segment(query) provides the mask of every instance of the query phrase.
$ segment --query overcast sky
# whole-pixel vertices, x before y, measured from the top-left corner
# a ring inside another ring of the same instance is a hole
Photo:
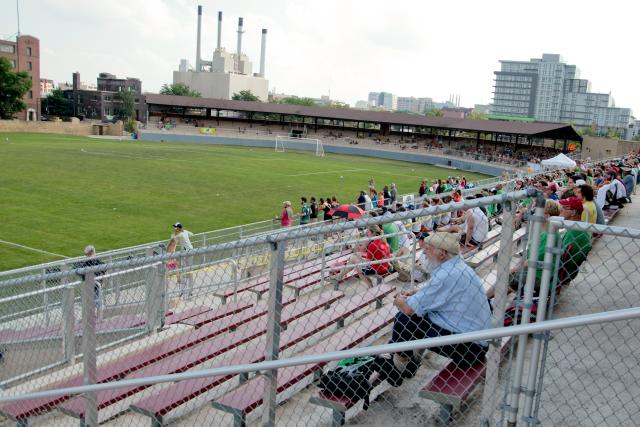
[[[82,81],[95,83],[97,73],[105,71],[121,76],[140,77],[145,91],[157,92],[162,84],[169,82],[182,57],[195,62],[197,4],[203,4],[203,58],[208,59],[216,46],[217,10],[223,10],[223,46],[235,52],[237,17],[245,17],[243,48],[253,62],[255,72],[259,68],[260,34],[262,28],[268,28],[266,72],[270,90],[303,96],[319,97],[330,92],[332,98],[352,103],[366,99],[369,91],[387,91],[403,96],[425,96],[444,102],[452,93],[460,94],[462,106],[491,102],[494,71],[499,69],[498,59],[527,60],[545,53],[559,53],[568,63],[578,65],[582,77],[590,80],[594,91],[612,93],[618,107],[631,107],[640,116],[640,87],[637,76],[640,63],[637,47],[640,3],[635,1],[494,1],[310,0],[108,0],[20,0],[21,33],[37,36],[41,42],[41,76],[56,81],[71,81],[71,72],[80,71]],[[7,38],[17,31],[15,0],[0,0],[0,36]]]

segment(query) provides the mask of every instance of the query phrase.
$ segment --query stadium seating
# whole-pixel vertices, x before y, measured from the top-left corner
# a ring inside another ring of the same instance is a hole
[[[370,290],[354,298],[339,301],[329,309],[312,313],[306,320],[305,324],[282,333],[280,341],[281,351],[333,325],[341,326],[345,320],[360,310],[375,302],[379,303],[394,290],[393,286],[381,286]],[[160,391],[133,404],[131,409],[151,417],[155,425],[163,425],[165,417],[170,411],[232,378],[234,376],[216,377],[179,383]],[[342,345],[348,348],[354,346],[392,322],[393,314],[388,306],[365,318],[372,323],[364,322],[357,323],[362,327],[348,327],[313,347],[305,351],[306,354],[317,353],[322,348],[326,351]],[[260,404],[262,395],[256,392],[261,384],[257,384],[254,379],[239,387],[240,393],[227,396],[218,407],[224,410],[229,409],[234,405],[247,412],[241,418]],[[287,382],[282,384],[282,391],[307,377],[319,368],[305,366],[301,371],[295,370],[288,373],[280,369],[278,378],[290,378]],[[256,363],[264,358],[264,349],[262,353],[250,355]],[[252,395],[258,402],[242,400]],[[250,395],[244,395],[247,388],[252,390]],[[235,360],[229,364],[237,364]],[[288,376],[294,372],[293,377]]]

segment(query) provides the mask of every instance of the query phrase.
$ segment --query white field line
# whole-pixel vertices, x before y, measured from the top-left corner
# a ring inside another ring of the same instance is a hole
[[[123,154],[110,152],[102,152],[90,151],[83,149],[79,150],[85,154],[96,155],[116,157],[126,158],[130,159],[141,160],[158,160],[165,161],[163,160],[178,161],[186,161],[188,160],[174,159],[170,159],[163,157],[149,157],[130,155]]]
[[[164,146],[160,147],[148,145],[138,145],[137,147],[141,148],[150,149],[154,149],[167,151],[167,150],[179,152],[190,153],[206,154],[215,155],[221,155],[221,153],[216,151],[204,150],[185,149],[165,147]],[[250,160],[255,161],[286,161],[287,159],[280,158],[264,159],[256,158]],[[246,156],[234,155],[235,154],[222,153],[223,156],[241,158],[246,160]],[[263,148],[261,147],[255,147],[247,149],[250,151],[254,151],[253,148]],[[155,144],[163,144],[161,143],[152,143]],[[265,146],[264,148],[271,149]]]
[[[314,172],[297,174],[285,175],[283,175],[289,177],[308,176],[314,175],[329,174],[339,173],[354,172],[365,171],[368,169],[351,169],[347,170],[327,171]]]
[[[16,247],[33,251],[41,253],[55,256],[61,258],[65,258],[65,259],[69,258],[69,257],[59,254],[39,249],[19,244],[16,243],[3,240],[0,240],[0,243],[2,243],[7,245]]]

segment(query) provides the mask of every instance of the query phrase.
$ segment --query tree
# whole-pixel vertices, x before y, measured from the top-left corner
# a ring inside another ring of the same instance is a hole
[[[638,134],[633,137],[633,141],[640,141],[640,134]]]
[[[61,117],[68,117],[73,115],[73,105],[70,99],[65,98],[63,91],[59,88],[53,90],[47,97],[43,97],[41,101],[41,109],[43,114]]]
[[[26,109],[26,105],[22,100],[31,87],[32,83],[29,75],[25,72],[13,72],[11,62],[6,57],[0,57],[0,119],[13,119],[16,113]]]
[[[311,98],[307,98],[305,97],[303,98],[295,96],[290,96],[283,98],[278,102],[282,104],[287,104],[305,106],[315,106],[316,102]]]
[[[609,129],[606,136],[608,137],[606,138],[616,139],[620,139],[621,135],[620,131],[616,129]]]
[[[432,109],[424,114],[428,117],[441,117],[445,115],[441,109],[433,108]]]
[[[484,113],[477,111],[472,111],[469,115],[469,117],[467,118],[474,120],[487,120],[487,115]]]
[[[234,93],[232,97],[232,100],[246,101],[259,102],[260,100],[257,96],[252,93],[251,90],[242,90],[238,93]]]
[[[135,104],[134,97],[129,89],[120,91],[117,96],[122,102],[122,106],[117,115],[124,119],[124,127],[127,132],[135,132],[137,129],[137,124],[134,116],[135,114]]]
[[[175,83],[173,84],[164,84],[160,90],[160,94],[167,95],[185,96],[196,97],[201,97],[201,94],[198,92],[189,88],[186,84],[182,83]]]

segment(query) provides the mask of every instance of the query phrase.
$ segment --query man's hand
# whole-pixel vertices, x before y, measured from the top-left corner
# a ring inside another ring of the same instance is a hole
[[[408,305],[407,300],[407,296],[406,296],[401,293],[395,295],[394,302],[394,306],[396,306],[397,307],[399,311],[408,316],[410,316],[414,314],[414,310]]]

